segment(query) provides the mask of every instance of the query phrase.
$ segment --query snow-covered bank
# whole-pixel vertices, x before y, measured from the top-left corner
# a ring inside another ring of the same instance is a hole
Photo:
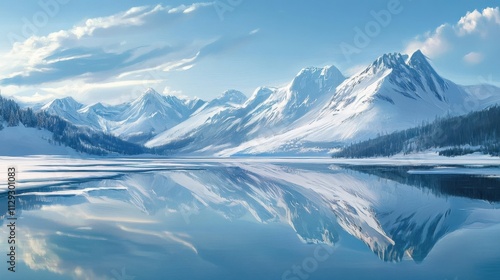
[[[4,127],[0,132],[0,156],[14,156],[37,155],[47,155],[76,156],[80,154],[74,150],[66,146],[53,143],[51,143],[52,133],[43,129],[25,127],[22,125],[11,127]]]

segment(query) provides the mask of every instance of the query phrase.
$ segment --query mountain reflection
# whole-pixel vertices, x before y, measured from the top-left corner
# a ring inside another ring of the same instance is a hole
[[[250,220],[264,225],[283,224],[294,230],[299,239],[306,243],[323,243],[334,245],[342,241],[342,234],[346,233],[360,240],[383,261],[398,262],[407,257],[418,263],[423,261],[438,241],[449,233],[475,222],[469,215],[478,209],[491,209],[491,204],[482,200],[449,199],[450,188],[441,180],[422,175],[411,175],[404,169],[393,170],[362,167],[344,169],[337,166],[320,165],[282,164],[223,163],[207,165],[202,169],[126,173],[114,178],[84,182],[63,186],[43,188],[23,191],[19,197],[19,217],[29,212],[36,216],[38,221],[36,225],[24,224],[28,247],[23,247],[30,269],[45,269],[58,273],[65,270],[59,265],[63,261],[56,251],[62,251],[73,258],[86,259],[81,253],[85,246],[93,247],[104,242],[109,254],[126,254],[130,247],[142,246],[145,254],[160,254],[161,243],[174,243],[187,252],[198,254],[197,241],[190,235],[176,230],[192,226],[199,222],[203,212],[210,211],[215,213],[228,223],[238,220]],[[490,190],[484,178],[468,176],[468,185],[472,179],[482,189],[481,193],[460,191],[459,196],[498,201],[498,190]],[[164,219],[178,218],[183,227],[171,227]],[[36,249],[41,246],[47,247],[49,242],[56,242],[58,250]],[[0,198],[0,204],[4,204],[7,198],[3,194]],[[98,272],[87,272],[90,277],[97,277]],[[32,234],[42,228],[44,233]],[[47,261],[58,267],[48,267]],[[213,228],[222,232],[224,228]]]

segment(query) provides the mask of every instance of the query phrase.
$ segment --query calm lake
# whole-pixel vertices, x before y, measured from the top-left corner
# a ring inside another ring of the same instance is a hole
[[[34,158],[15,162],[17,170],[16,273],[8,271],[8,231],[6,186],[2,186],[0,197],[2,224],[0,231],[1,279],[289,279],[500,279],[500,168],[496,166],[410,165],[343,165],[320,161],[198,160],[121,159],[71,160]]]

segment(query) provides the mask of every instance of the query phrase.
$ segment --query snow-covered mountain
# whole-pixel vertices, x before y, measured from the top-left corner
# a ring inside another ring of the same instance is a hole
[[[149,146],[163,146],[164,142],[174,143],[179,139],[179,135],[183,136],[187,139],[189,139],[189,135],[209,123],[217,116],[224,115],[228,112],[231,112],[233,109],[241,107],[247,98],[243,93],[235,90],[229,90],[211,101],[204,104],[186,120],[160,134],[153,139],[147,142]]]
[[[45,111],[50,114],[59,116],[73,123],[78,124],[82,121],[78,113],[78,110],[85,106],[71,97],[66,97],[61,99],[56,99],[52,101],[41,107],[40,111],[41,110]]]
[[[150,88],[139,97],[131,102],[114,106],[110,106],[99,103],[86,106],[79,103],[70,97],[54,100],[47,104],[40,109],[52,114],[57,115],[77,125],[86,126],[115,135],[125,140],[140,143],[145,141],[153,136],[170,128],[185,120],[194,112],[206,103],[199,99],[183,99],[173,96],[165,96],[158,93],[154,90]]]
[[[487,86],[463,87],[441,77],[432,67],[422,52],[417,51],[410,56],[398,53],[384,54],[360,72],[347,79],[334,67],[302,69],[289,85],[281,88],[261,87],[240,107],[224,111],[212,117],[201,126],[189,130],[185,129],[180,133],[168,131],[157,136],[145,144],[149,147],[167,146],[171,144],[183,142],[181,152],[211,154],[226,156],[238,154],[272,154],[325,153],[339,144],[360,140],[418,125],[425,121],[430,121],[439,116],[464,114],[471,111],[479,110],[496,103],[500,100],[500,91],[497,87]]]
[[[84,125],[107,132],[129,141],[144,143],[147,147],[182,154],[216,155],[223,156],[251,154],[324,154],[337,146],[416,126],[440,116],[463,114],[490,106],[500,101],[500,89],[490,85],[461,86],[443,78],[436,72],[422,52],[418,51],[410,55],[395,53],[382,55],[360,72],[346,79],[335,66],[320,68],[313,67],[302,69],[288,85],[281,87],[259,87],[248,99],[240,92],[232,90],[209,102],[196,99],[190,100],[169,96],[164,96],[150,89],[134,101],[117,106],[107,106],[100,104],[85,106],[69,98],[54,101],[44,106],[44,110],[62,117],[78,125]]]
[[[234,149],[223,151],[222,154],[247,153],[259,153],[266,152],[262,147],[275,151],[288,151],[292,148],[298,151],[305,151],[309,148],[322,147],[322,143],[349,142],[374,137],[378,134],[386,133],[418,125],[423,121],[431,120],[438,116],[442,116],[448,113],[461,114],[481,108],[481,104],[477,104],[476,108],[466,109],[463,105],[468,96],[467,92],[453,82],[443,79],[435,72],[421,52],[417,51],[411,57],[397,53],[382,55],[366,68],[343,82],[330,96],[328,101],[316,108],[314,113],[292,125],[286,132],[279,131],[276,136],[264,139],[258,139],[258,144],[250,142],[245,143]]]
[[[149,89],[137,99],[130,103],[121,114],[119,120],[110,132],[123,138],[137,142],[147,139],[174,126],[189,117],[195,108],[189,108],[186,104],[185,100],[182,100],[174,96],[165,96],[161,95],[152,89]]]
[[[276,131],[286,131],[293,123],[311,113],[322,104],[327,101],[332,91],[346,79],[335,66],[329,66],[322,68],[308,68],[301,70],[289,85],[281,88],[262,87],[257,89],[251,97],[239,106],[219,111],[205,120],[202,125],[190,126],[190,120],[185,123],[181,123],[175,128],[159,135],[146,143],[148,147],[166,146],[180,142],[189,143],[181,148],[182,152],[190,153],[192,152],[210,154],[216,151],[227,149],[259,137],[272,137]],[[205,143],[204,147],[199,145]]]

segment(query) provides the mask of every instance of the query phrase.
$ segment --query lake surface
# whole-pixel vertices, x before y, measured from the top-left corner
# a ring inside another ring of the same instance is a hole
[[[0,250],[2,257],[0,279],[328,279],[500,279],[500,168],[496,166],[392,165],[345,165],[324,160],[209,160],[109,159],[103,160],[43,158],[25,158],[10,161],[17,167],[18,191],[16,233],[16,273],[7,271],[7,195],[0,194],[2,221],[0,233]]]

